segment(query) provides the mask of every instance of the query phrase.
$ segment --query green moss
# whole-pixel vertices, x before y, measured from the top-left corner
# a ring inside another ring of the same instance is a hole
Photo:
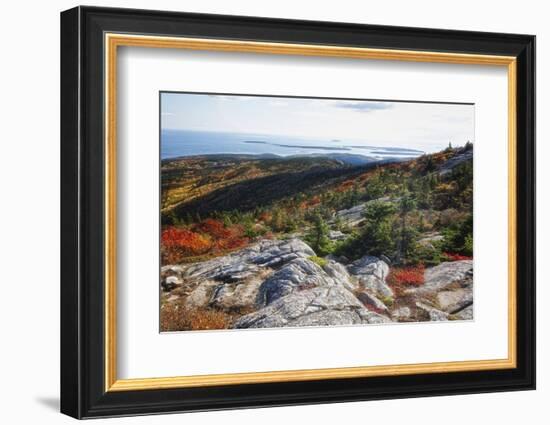
[[[393,298],[389,296],[387,297],[386,297],[381,298],[381,301],[388,307],[392,307],[394,302]]]
[[[327,264],[327,260],[323,258],[316,256],[310,256],[309,259],[318,265],[322,267],[326,266]]]

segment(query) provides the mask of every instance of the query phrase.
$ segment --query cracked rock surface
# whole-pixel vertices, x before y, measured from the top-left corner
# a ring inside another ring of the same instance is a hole
[[[259,311],[243,316],[234,324],[234,328],[257,328],[291,326],[314,326],[345,325],[367,323],[382,323],[391,322],[389,318],[370,311],[362,305],[354,295],[341,286],[333,286],[329,287],[318,287],[296,292],[278,299]]]
[[[198,263],[166,266],[161,269],[161,292],[164,304],[175,303],[191,310],[214,309],[230,315],[231,320],[227,326],[238,329],[251,328],[330,326],[426,321],[471,320],[473,316],[473,262],[469,260],[442,263],[425,271],[425,282],[422,286],[406,289],[398,294],[385,282],[391,270],[388,262],[373,256],[365,256],[349,264],[343,264],[330,256],[319,262],[313,250],[297,237],[286,240],[261,240],[250,246],[230,254]]]

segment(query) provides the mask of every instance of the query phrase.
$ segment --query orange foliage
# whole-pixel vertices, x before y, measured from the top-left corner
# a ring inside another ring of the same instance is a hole
[[[209,218],[204,220],[194,227],[195,229],[203,233],[205,233],[216,239],[221,238],[227,238],[231,236],[231,231],[223,226],[225,225],[221,221]]]
[[[352,188],[354,186],[355,182],[351,180],[350,180],[343,182],[336,190],[339,192],[343,192],[348,190]]]
[[[360,175],[357,180],[360,182],[363,182],[367,181],[370,177],[374,175],[374,172],[370,171],[366,173]]]
[[[394,268],[391,270],[387,280],[388,283],[393,286],[420,286],[424,284],[424,275],[425,269],[424,265],[420,264],[421,265],[399,268]]]
[[[198,233],[185,229],[181,229],[173,227],[168,227],[162,231],[161,240],[163,259],[163,264],[172,264],[181,260],[182,257],[201,255],[208,251],[211,247],[211,243],[208,238]]]
[[[305,210],[311,207],[314,207],[322,202],[319,196],[316,195],[312,197],[312,198],[307,200],[300,203],[299,208],[301,210]]]
[[[249,240],[244,234],[244,228],[240,225],[234,225],[226,228],[221,221],[213,219],[205,219],[190,229],[186,229],[174,227],[168,227],[163,230],[161,237],[161,248],[163,264],[175,264],[183,262],[187,257],[194,257],[206,254],[219,254],[225,251],[231,250],[243,247],[247,245]]]
[[[213,247],[213,251],[217,252],[239,248],[245,246],[248,242],[248,238],[243,236],[244,231],[242,225],[234,225],[226,228],[221,221],[209,218],[204,220],[196,226],[196,229],[210,236],[214,240]]]
[[[213,309],[189,309],[182,305],[172,305],[168,304],[161,309],[160,318],[160,323],[161,331],[204,330],[224,329],[228,328],[232,320],[229,314]]]
[[[311,206],[315,206],[319,204],[320,204],[321,201],[319,196],[315,196],[308,201],[308,206],[313,207]]]
[[[268,212],[264,212],[259,216],[259,220],[265,223],[266,222],[270,222],[272,219],[272,214]]]
[[[231,250],[243,247],[247,245],[249,241],[248,237],[243,236],[244,230],[241,225],[236,225],[228,229],[226,235],[222,238],[218,238],[215,242],[214,246],[217,251]]]

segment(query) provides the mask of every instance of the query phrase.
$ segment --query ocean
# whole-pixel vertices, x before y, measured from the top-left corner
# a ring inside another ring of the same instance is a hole
[[[161,131],[161,159],[188,156],[214,154],[273,154],[281,156],[317,154],[346,154],[361,155],[375,159],[400,158],[404,159],[417,157],[424,153],[419,150],[397,147],[384,147],[351,141],[331,139],[309,139],[296,137],[238,133],[179,130],[166,129]]]

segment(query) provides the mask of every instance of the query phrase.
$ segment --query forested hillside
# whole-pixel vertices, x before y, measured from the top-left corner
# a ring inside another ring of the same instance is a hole
[[[163,255],[168,262],[180,262],[198,256],[218,255],[226,250],[241,247],[259,237],[276,237],[297,233],[303,236],[320,256],[332,253],[354,259],[366,254],[387,256],[393,263],[413,264],[417,263],[438,264],[445,255],[472,256],[472,187],[473,183],[472,145],[449,150],[405,162],[351,166],[339,160],[320,158],[260,158],[241,156],[196,157],[165,161],[162,168],[163,196],[162,220],[163,224]]]
[[[405,161],[396,159],[382,163],[369,161],[362,163],[327,156],[275,157],[240,155],[199,156],[166,160],[162,162],[161,303],[161,329],[165,331],[260,327],[338,325],[436,320],[467,320],[473,318],[473,145],[468,145]]]

